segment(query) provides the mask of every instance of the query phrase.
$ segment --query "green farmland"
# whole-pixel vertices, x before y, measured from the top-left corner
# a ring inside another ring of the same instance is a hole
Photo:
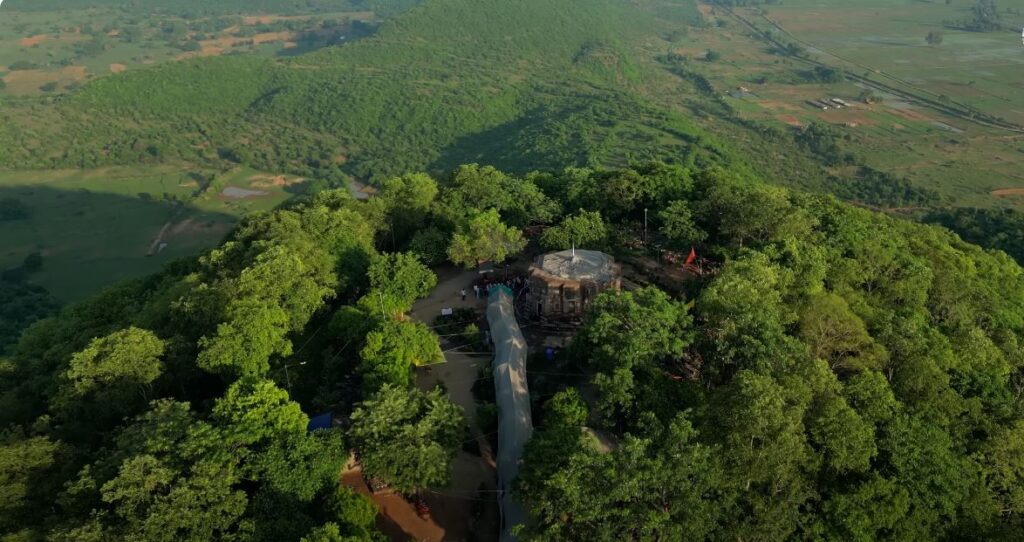
[[[741,117],[788,131],[817,122],[830,125],[838,132],[843,148],[856,154],[862,163],[908,180],[925,189],[934,190],[954,206],[1024,208],[1024,200],[1016,192],[1024,186],[1021,167],[1023,132],[974,122],[966,115],[955,115],[941,109],[941,104],[949,104],[1014,125],[1024,126],[1024,54],[1019,29],[1024,19],[1015,9],[1000,11],[1000,19],[1009,30],[982,32],[960,29],[954,24],[970,17],[974,0],[954,0],[950,3],[903,0],[871,0],[853,3],[834,0],[794,0],[778,4],[731,8],[713,2],[701,5],[711,27],[694,31],[671,46],[681,54],[698,59],[711,49],[722,57],[716,62],[693,63]],[[817,64],[852,76],[824,82],[810,75]],[[780,54],[763,36],[798,45],[800,56]],[[850,103],[848,108],[822,110],[807,103],[836,97]],[[871,104],[860,99],[870,87],[863,78],[901,91],[897,94],[874,88]],[[930,33],[939,36],[930,45],[926,39]]]
[[[243,167],[221,173],[195,170],[187,165],[161,165],[146,167],[114,167],[91,170],[19,171],[0,172],[0,199],[13,198],[29,209],[29,218],[4,222],[0,232],[0,269],[18,266],[29,254],[38,253],[43,257],[43,268],[31,277],[63,301],[79,299],[117,281],[156,272],[168,262],[195,254],[220,242],[239,218],[252,212],[271,209],[290,197],[289,191],[297,186],[297,178],[266,175]]]

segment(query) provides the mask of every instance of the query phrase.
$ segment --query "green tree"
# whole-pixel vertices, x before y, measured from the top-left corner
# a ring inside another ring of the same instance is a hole
[[[694,216],[689,203],[682,200],[677,200],[670,203],[668,207],[659,213],[659,217],[662,222],[660,231],[668,240],[673,248],[685,250],[707,239],[707,233],[703,231],[696,225]]]
[[[268,446],[253,458],[247,468],[251,477],[263,481],[275,490],[292,496],[302,502],[309,502],[324,489],[335,485],[348,459],[348,453],[343,444],[340,432],[332,430],[320,430],[308,435],[303,432],[296,432],[287,437],[274,439]]]
[[[1017,420],[1013,425],[1000,430],[972,458],[985,474],[986,486],[998,504],[1001,516],[1019,529],[1024,527],[1024,464],[1021,460],[1024,455],[1024,421]]]
[[[823,505],[823,515],[827,525],[825,529],[828,534],[838,539],[862,542],[871,542],[879,539],[892,530],[906,517],[910,504],[909,493],[894,481],[872,473],[866,481],[859,482],[832,495]]]
[[[139,539],[157,542],[188,541],[200,541],[220,538],[235,532],[249,530],[244,523],[240,524],[246,508],[247,498],[244,492],[232,486],[239,480],[230,468],[207,462],[196,463],[187,476],[175,477],[176,471],[162,467],[150,457],[142,456],[125,461],[116,478],[102,486],[103,501],[114,507],[115,514],[120,520],[115,527],[103,529],[107,537],[126,539]]]
[[[942,427],[929,423],[914,415],[904,415],[895,417],[884,437],[879,440],[879,454],[888,458],[887,470],[893,473],[893,480],[908,492],[911,501],[907,516],[896,525],[894,535],[908,539],[927,538],[937,532],[946,530],[967,497],[971,486],[977,483],[979,479],[972,479],[979,474],[962,456],[956,453],[950,435]]]
[[[812,443],[816,445],[820,455],[827,467],[835,472],[843,473],[851,471],[864,472],[870,468],[870,462],[877,452],[874,440],[874,427],[862,419],[845,401],[842,397],[832,395],[822,399],[813,405],[808,425]]]
[[[769,376],[743,370],[736,374],[714,407],[723,460],[729,478],[742,491],[739,507],[748,511],[722,530],[730,538],[779,540],[787,538],[798,529],[803,507],[816,495],[809,474],[815,470],[816,457],[807,440],[802,421],[807,407],[806,399],[801,397],[796,389],[784,385]]]
[[[127,400],[137,393],[144,401],[151,393],[151,384],[163,373],[163,364],[161,360],[165,350],[164,342],[150,331],[131,327],[91,341],[88,347],[72,356],[66,375],[75,395],[95,394],[99,400],[117,402]]]
[[[217,433],[224,445],[229,447],[250,446],[286,438],[292,435],[303,435],[309,421],[298,404],[290,400],[287,392],[277,387],[273,382],[246,376],[230,386],[224,396],[217,401],[212,412],[213,419],[222,429]]]
[[[412,253],[417,255],[426,265],[433,266],[439,265],[447,259],[447,249],[449,245],[449,240],[445,233],[435,227],[429,227],[418,231],[413,235],[409,243],[408,250]]]
[[[852,375],[844,384],[842,392],[850,406],[864,419],[871,422],[877,426],[887,423],[896,413],[900,405],[895,397],[887,379],[882,373],[874,371],[864,371]]]
[[[468,220],[468,224],[455,233],[448,249],[448,257],[453,263],[471,268],[482,262],[501,262],[525,248],[526,242],[520,230],[503,224],[497,211],[492,209],[478,214]]]
[[[55,478],[51,472],[58,464],[62,447],[59,442],[55,442],[46,437],[19,438],[16,434],[4,434],[4,442],[0,444],[0,528],[7,532],[30,526],[33,522],[29,518],[38,518],[40,511],[47,505],[44,501],[50,486]]]
[[[369,395],[386,384],[408,389],[413,383],[412,368],[426,365],[443,360],[443,355],[436,335],[424,323],[402,321],[386,320],[375,330],[367,334],[365,346],[360,353],[364,391]]]
[[[581,429],[570,420],[550,419],[558,413],[557,407],[545,415],[545,426],[537,431],[527,447],[527,464],[536,459],[543,468],[531,467],[520,473],[519,492],[534,512],[537,522],[526,529],[533,537],[548,539],[597,540],[639,540],[656,539],[689,540],[703,539],[713,533],[725,503],[719,497],[724,488],[721,468],[714,449],[696,442],[696,431],[682,415],[654,432],[655,438],[640,438],[628,436],[611,450],[600,450],[590,439],[579,439]],[[550,442],[556,438],[564,444],[552,449]],[[546,455],[557,450],[559,455]]]
[[[680,359],[685,349],[693,340],[692,319],[684,305],[671,299],[662,291],[650,287],[631,292],[606,292],[596,298],[584,319],[584,323],[573,343],[573,351],[578,358],[597,369],[594,381],[601,393],[599,408],[605,416],[629,412],[637,392],[635,381],[637,374],[661,370],[663,362]]]
[[[375,395],[359,405],[352,415],[352,426],[349,433],[365,472],[369,475],[381,478],[396,490],[405,493],[413,493],[423,488],[444,486],[450,481],[452,462],[466,433],[466,423],[461,409],[449,401],[439,389],[426,393],[385,384]]]
[[[713,380],[729,374],[736,368],[755,368],[778,367],[788,363],[792,352],[790,346],[793,340],[785,334],[785,327],[795,318],[783,302],[782,291],[786,285],[787,275],[764,257],[752,255],[727,264],[716,280],[703,291],[696,302],[703,332],[700,339],[706,343],[711,358],[705,367],[706,377]]]
[[[270,369],[270,357],[290,355],[292,351],[292,343],[287,339],[288,315],[282,308],[257,299],[243,298],[231,302],[227,310],[228,322],[218,325],[216,334],[211,337],[203,337],[199,343],[202,350],[197,361],[198,366],[208,371],[236,375],[263,375]]]
[[[473,219],[482,212],[497,211],[502,221],[516,227],[521,227],[535,223],[550,223],[557,216],[559,209],[557,204],[549,198],[530,181],[513,178],[490,166],[471,164],[458,167],[445,185],[438,210],[438,214],[457,227]]]
[[[380,215],[374,220],[384,237],[395,237],[387,240],[385,244],[407,240],[426,225],[439,192],[438,184],[426,174],[411,174],[386,180],[382,185],[380,193],[368,203],[367,208]]]
[[[869,368],[879,369],[886,361],[886,355],[883,349],[876,345],[870,336],[862,320],[853,313],[844,299],[834,294],[823,294],[810,300],[807,309],[800,315],[799,330],[799,337],[810,346],[812,355],[824,360],[829,363],[833,370],[854,371]]]
[[[368,538],[357,536],[346,536],[342,535],[340,527],[333,522],[329,522],[312,530],[305,536],[301,538],[300,542],[365,542]]]
[[[580,209],[576,214],[566,217],[559,225],[546,229],[541,237],[540,242],[543,247],[550,250],[562,250],[574,247],[580,248],[603,249],[607,243],[608,235],[608,230],[599,212],[590,212]]]
[[[606,292],[596,298],[574,343],[574,348],[578,347],[578,354],[587,358],[599,369],[606,369],[624,365],[629,367],[662,359],[680,356],[693,337],[692,320],[685,305],[672,299],[662,291],[649,286],[635,291]]]
[[[741,248],[752,244],[764,244],[787,237],[806,234],[813,224],[811,217],[804,211],[796,207],[790,202],[788,193],[783,189],[763,185],[741,184],[735,181],[721,179],[714,182],[700,211],[702,222],[714,225],[713,230],[721,243]]]
[[[342,527],[345,532],[363,539],[370,538],[375,531],[374,525],[378,514],[377,505],[369,498],[343,485],[338,485],[334,492],[327,498],[326,513]]]
[[[371,265],[367,274],[372,289],[361,303],[365,311],[372,312],[382,305],[388,316],[393,317],[409,311],[416,300],[427,296],[436,285],[437,281],[436,275],[422,263],[418,256],[410,253],[397,253],[378,256]]]

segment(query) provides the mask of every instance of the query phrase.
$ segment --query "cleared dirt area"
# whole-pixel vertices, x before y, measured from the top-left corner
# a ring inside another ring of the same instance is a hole
[[[9,72],[3,79],[8,91],[17,94],[28,94],[40,92],[40,87],[48,83],[68,84],[85,80],[88,76],[86,66],[68,66],[58,70],[18,70]]]
[[[791,126],[798,127],[802,127],[803,125],[799,119],[793,116],[789,115],[780,115],[776,117],[779,121]]]
[[[109,68],[111,73],[120,73],[125,71],[129,68],[125,64],[116,63],[110,64]]]
[[[991,191],[991,195],[997,197],[1020,196],[1024,196],[1024,188],[1005,188]]]
[[[199,50],[178,55],[178,60],[199,57],[218,56],[235,47],[281,42],[285,48],[293,48],[297,46],[295,40],[298,36],[295,32],[269,32],[257,34],[249,37],[226,37],[209,40],[201,40]]]
[[[376,526],[389,540],[400,541],[414,540],[419,541],[435,541],[450,540],[444,536],[446,531],[430,518],[425,519],[420,517],[411,503],[399,495],[395,494],[372,494],[364,481],[361,469],[356,465],[346,470],[342,477],[342,484],[362,494],[371,498],[378,508]]]
[[[301,183],[306,180],[303,178],[289,178],[283,175],[272,176],[270,175],[256,175],[249,177],[248,182],[252,188],[286,187]]]
[[[463,408],[481,451],[480,456],[461,450],[453,464],[452,482],[449,487],[423,490],[422,496],[430,508],[430,517],[420,517],[411,503],[401,495],[386,490],[374,495],[366,485],[360,466],[352,461],[342,476],[342,483],[360,493],[369,496],[378,507],[377,528],[391,540],[404,542],[410,540],[431,542],[471,540],[485,542],[497,541],[499,524],[494,460],[486,435],[482,435],[475,423],[476,404],[472,391],[473,384],[478,379],[480,366],[488,363],[490,356],[454,351],[445,352],[446,362],[417,370],[417,388],[428,390],[443,382],[452,401]],[[430,326],[443,308],[485,308],[485,301],[474,297],[470,286],[477,277],[477,272],[449,268],[439,272],[438,285],[428,297],[416,303],[410,315]],[[470,294],[462,301],[460,292],[464,287]]]
[[[32,36],[20,39],[19,44],[23,47],[30,47],[41,44],[47,40],[49,36],[46,34],[41,34]]]
[[[295,38],[296,34],[293,32],[283,31],[281,32],[269,32],[257,34],[250,37],[228,37],[211,40],[204,40],[200,42],[203,48],[212,47],[226,49],[241,44],[246,44],[251,43],[256,44],[291,41]]]

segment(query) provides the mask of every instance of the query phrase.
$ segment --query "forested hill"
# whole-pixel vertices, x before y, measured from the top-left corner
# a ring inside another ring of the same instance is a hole
[[[149,12],[160,12],[191,17],[240,13],[264,13],[282,15],[323,11],[373,11],[380,14],[393,14],[417,4],[423,0],[214,0],[34,0],[6,0],[3,4],[4,11],[52,11],[106,7],[112,7],[128,11]]]
[[[985,252],[940,228],[893,219],[836,201],[739,179],[728,170],[648,164],[617,170],[568,169],[516,177],[475,165],[460,168],[439,183],[422,173],[387,180],[379,197],[358,203],[344,190],[325,191],[246,219],[222,246],[149,278],[121,285],[31,327],[0,369],[0,531],[21,540],[288,541],[376,541],[373,504],[336,483],[351,449],[357,451],[366,473],[406,493],[445,486],[464,436],[464,415],[441,393],[416,391],[413,367],[441,355],[436,334],[404,314],[437,283],[426,263],[502,261],[525,248],[524,227],[547,226],[537,242],[547,248],[603,248],[622,258],[649,257],[631,238],[650,210],[653,241],[684,251],[696,245],[710,274],[685,280],[672,295],[653,286],[598,297],[568,352],[530,378],[539,420],[517,484],[532,516],[522,535],[529,540],[1020,540],[1024,534],[1024,410],[1020,401],[1024,383],[1024,270],[1002,252]],[[351,420],[350,427],[306,433],[308,415],[329,410]],[[598,446],[584,426],[601,431],[607,446]]]
[[[715,161],[725,152],[683,116],[652,105],[634,90],[644,77],[636,62],[633,40],[656,33],[667,24],[658,11],[624,0],[559,1],[431,0],[387,21],[372,38],[291,59],[262,60],[232,56],[188,61],[97,80],[50,107],[24,101],[2,107],[0,164],[18,167],[87,166],[180,158],[207,161],[240,161],[262,169],[285,170],[339,182],[347,175],[380,180],[393,173],[426,168],[442,170],[467,161],[482,161],[517,171],[574,164],[625,164],[632,158],[694,159],[696,153]]]

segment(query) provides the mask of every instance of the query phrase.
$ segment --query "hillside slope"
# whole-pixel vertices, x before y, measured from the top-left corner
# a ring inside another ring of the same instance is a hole
[[[472,156],[520,171],[566,162],[624,164],[630,155],[677,157],[702,133],[679,115],[653,108],[632,89],[642,83],[643,74],[631,57],[630,41],[652,34],[663,24],[655,10],[624,0],[598,0],[583,2],[431,0],[385,23],[375,37],[284,61],[229,57],[176,63],[145,72],[101,79],[53,106],[22,101],[2,108],[0,164],[10,167],[80,166],[138,161],[140,147],[154,146],[160,154],[203,160],[233,159],[268,169],[283,169],[340,180],[344,172],[372,180],[410,169],[450,167],[452,157]],[[487,132],[531,125],[537,130],[571,131],[574,135],[543,138],[527,150],[538,159],[530,164],[508,159],[524,153],[497,153]]]

